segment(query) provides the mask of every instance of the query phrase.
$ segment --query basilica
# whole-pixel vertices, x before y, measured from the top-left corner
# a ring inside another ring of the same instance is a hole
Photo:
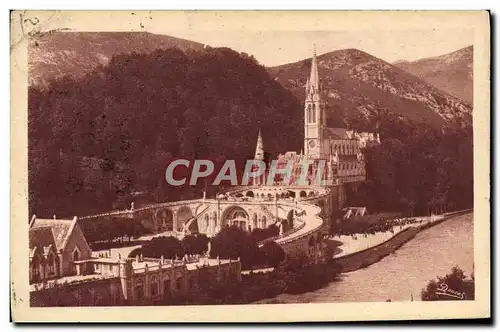
[[[278,155],[278,165],[284,166],[292,164],[292,175],[288,183],[284,183],[280,177],[276,178],[274,185],[293,185],[300,176],[304,164],[309,165],[306,181],[312,184],[319,165],[323,160],[324,166],[322,173],[322,183],[328,185],[335,185],[343,183],[360,182],[366,180],[366,173],[363,149],[374,144],[380,144],[379,134],[369,133],[361,133],[344,128],[330,128],[326,126],[326,97],[320,81],[318,69],[318,60],[315,49],[312,59],[310,76],[306,84],[306,95],[304,107],[304,149],[299,153],[291,151]],[[255,155],[256,160],[264,160],[264,144],[260,131],[259,133]],[[265,184],[266,174],[254,179],[253,185],[260,185]]]

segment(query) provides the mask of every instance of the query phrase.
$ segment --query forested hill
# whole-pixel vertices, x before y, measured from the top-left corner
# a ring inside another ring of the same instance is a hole
[[[303,117],[301,104],[292,94],[269,76],[266,70],[251,57],[225,48],[196,50],[189,50],[185,53],[178,49],[158,50],[148,54],[126,54],[113,57],[106,66],[102,66],[77,81],[70,77],[63,77],[52,83],[48,89],[29,87],[29,176],[30,214],[35,213],[40,216],[72,216],[108,210],[112,207],[127,207],[132,199],[131,193],[144,191],[152,194],[156,200],[163,201],[189,196],[189,190],[183,192],[169,188],[165,182],[165,169],[169,160],[177,158],[243,159],[253,155],[259,128],[261,128],[266,151],[272,153],[301,149],[303,134]]]
[[[100,66],[108,64],[112,57],[119,54],[130,54],[134,51],[140,53],[150,53],[158,49],[178,48],[183,51],[192,50],[202,50],[204,45],[196,42],[165,35],[159,35],[146,32],[72,32],[50,31],[37,36],[30,44],[28,58],[30,74],[28,83],[33,86],[46,87],[50,84],[51,80],[66,76],[70,76],[78,79]]]

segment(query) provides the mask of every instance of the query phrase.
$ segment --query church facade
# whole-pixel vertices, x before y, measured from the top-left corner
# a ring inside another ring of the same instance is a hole
[[[314,51],[311,66],[311,72],[306,84],[306,94],[304,106],[304,149],[299,153],[291,151],[278,155],[278,167],[282,168],[292,164],[292,176],[289,183],[283,183],[279,177],[275,182],[276,185],[289,185],[294,184],[301,174],[303,165],[310,165],[307,172],[306,181],[311,185],[319,168],[322,163],[322,183],[326,185],[334,185],[343,183],[360,182],[365,181],[366,173],[363,149],[371,145],[380,144],[380,138],[378,134],[370,133],[360,133],[344,128],[330,128],[326,126],[327,121],[326,106],[326,97],[320,81],[316,51]],[[263,141],[260,131],[259,132],[255,156],[255,160],[263,160],[264,152]],[[265,175],[256,179],[253,184],[258,185],[264,184]]]

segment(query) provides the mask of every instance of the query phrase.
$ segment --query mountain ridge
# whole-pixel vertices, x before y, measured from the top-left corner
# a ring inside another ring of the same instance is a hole
[[[341,116],[349,119],[363,117],[368,121],[375,119],[380,112],[389,112],[407,118],[411,121],[419,123],[428,123],[437,128],[450,121],[468,124],[471,119],[471,106],[460,100],[438,89],[421,79],[381,59],[375,57],[361,50],[351,48],[325,53],[317,56],[320,76],[330,109],[327,113],[334,118],[333,122],[339,123]],[[310,69],[311,58],[296,62],[268,68],[269,72],[282,84],[296,95],[299,100],[303,100],[305,93],[305,85]]]
[[[473,46],[471,45],[442,55],[419,59],[414,61],[398,60],[392,64],[413,74],[439,89],[464,101],[472,105],[473,101]]]

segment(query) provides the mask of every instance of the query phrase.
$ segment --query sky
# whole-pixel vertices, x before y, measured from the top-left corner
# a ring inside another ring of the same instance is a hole
[[[336,50],[350,48],[356,48],[391,63],[398,60],[413,60],[445,54],[473,44],[472,31],[467,29],[461,30],[454,29],[452,30],[427,30],[393,31],[383,30],[361,31],[273,31],[251,32],[244,31],[222,32],[212,34],[196,31],[174,32],[169,34],[168,30],[162,33],[164,34],[187,39],[210,45],[214,47],[225,46],[240,52],[246,52],[253,55],[262,65],[273,66],[297,61],[311,57],[313,50],[313,44],[315,44],[318,55]]]
[[[311,57],[314,43],[319,54],[347,48],[356,48],[389,62],[400,60],[413,60],[445,54],[473,44],[478,35],[474,29],[479,18],[477,13],[452,11],[425,12],[411,11],[262,11],[97,11],[63,12],[37,12],[31,13],[45,30],[65,28],[74,31],[145,31],[182,38],[218,47],[224,46],[253,55],[262,65],[273,66],[297,61]]]

